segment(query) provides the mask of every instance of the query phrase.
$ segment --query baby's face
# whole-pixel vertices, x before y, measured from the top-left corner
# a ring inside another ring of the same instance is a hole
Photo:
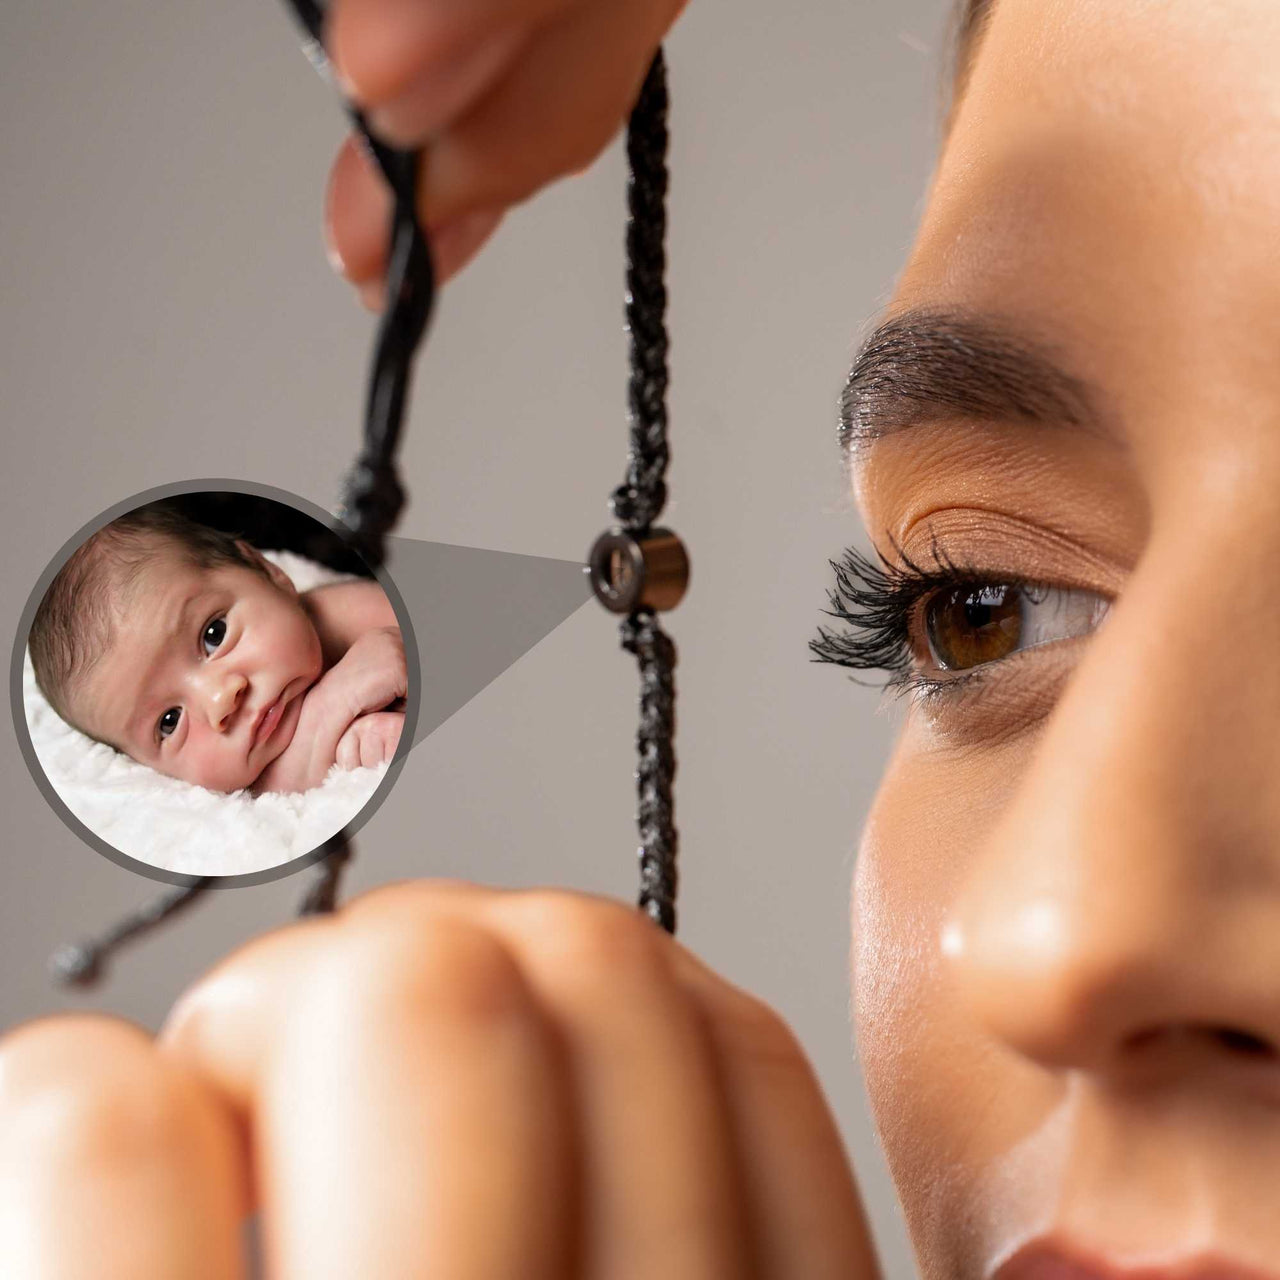
[[[241,565],[193,566],[175,552],[161,551],[138,578],[119,609],[109,649],[90,671],[70,710],[87,731],[156,770],[217,791],[233,791],[249,785],[291,742],[305,693],[322,672],[321,642],[287,575],[264,562],[266,574]]]

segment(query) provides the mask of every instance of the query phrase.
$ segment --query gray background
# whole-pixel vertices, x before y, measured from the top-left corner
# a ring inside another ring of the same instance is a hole
[[[935,149],[945,0],[693,0],[668,42],[673,101],[670,266],[672,497],[666,516],[692,549],[693,590],[669,622],[680,647],[677,815],[682,839],[681,937],[715,966],[783,1011],[809,1050],[849,1143],[890,1277],[910,1274],[905,1236],[871,1127],[849,1031],[847,893],[856,841],[887,754],[896,717],[876,714],[880,695],[806,659],[834,554],[865,535],[845,491],[833,437],[835,404],[853,345],[890,289],[914,234]],[[373,320],[326,267],[319,226],[326,173],[345,126],[336,98],[306,63],[284,5],[266,0],[184,3],[5,0],[0,7],[0,387],[5,437],[0,565],[6,642],[38,574],[72,531],[104,508],[144,488],[199,475],[235,475],[281,486],[329,507],[356,440]],[[607,520],[606,497],[623,468],[626,350],[622,324],[624,158],[618,141],[593,168],[514,211],[478,260],[445,290],[418,370],[403,463],[413,497],[400,532],[413,538],[578,560]],[[439,873],[507,885],[555,883],[632,896],[636,672],[604,610],[586,604],[414,750],[396,789],[364,830],[349,887]],[[42,966],[53,946],[111,920],[157,888],[81,846],[43,803],[8,728],[0,737],[0,804],[8,817],[0,911],[0,1025],[70,1006],[111,1009],[155,1028],[180,989],[234,944],[289,917],[302,880],[218,893],[185,920],[119,958],[105,991],[87,998],[50,990]]]

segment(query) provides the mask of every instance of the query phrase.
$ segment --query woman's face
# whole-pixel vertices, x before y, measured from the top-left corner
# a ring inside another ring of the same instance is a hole
[[[984,663],[983,677],[910,706],[860,848],[852,902],[856,1029],[872,1106],[925,1278],[977,1280],[1030,1238],[1047,1235],[1114,1262],[1170,1265],[1205,1253],[1280,1269],[1280,468],[1280,5],[1270,0],[999,0],[929,195],[918,238],[885,315],[925,317],[852,379],[852,425],[870,436],[853,456],[854,489],[876,548],[933,568],[932,546],[964,566],[1059,588],[1047,597],[993,596],[936,607],[925,675],[951,680]],[[1019,357],[1021,343],[1062,367],[1058,376]]]

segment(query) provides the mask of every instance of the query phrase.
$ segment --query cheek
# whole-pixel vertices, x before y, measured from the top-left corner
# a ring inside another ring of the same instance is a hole
[[[964,754],[929,749],[908,725],[888,768],[865,827],[857,859],[852,895],[852,974],[856,1036],[872,1113],[913,1240],[933,1275],[971,1274],[971,1245],[964,1224],[982,1212],[984,1177],[1030,1112],[1036,1111],[1043,1099],[1021,1063],[992,1040],[962,1000],[940,946],[944,926],[1016,783],[1017,765],[1002,753]]]
[[[190,739],[185,746],[175,775],[186,781],[220,792],[234,791],[248,785],[254,778],[248,775],[247,762],[223,739],[207,734]]]
[[[958,870],[964,860],[962,834],[970,825],[939,797],[944,791],[936,766],[924,764],[904,737],[888,767],[865,826],[856,862],[852,906],[852,958],[857,1030],[869,1076],[889,1086],[902,1065],[904,1049],[913,1049],[908,1066],[918,1060],[938,1031],[935,1019],[944,1000],[938,941],[946,914],[961,879]]]
[[[319,675],[323,668],[322,647],[318,633],[308,617],[300,609],[295,612],[293,623],[293,634],[291,638],[291,654],[298,667],[314,677]]]
[[[306,626],[309,648],[309,670],[313,678],[319,676],[323,670],[323,654],[321,640],[313,625],[307,619]]]
[[[273,665],[286,669],[291,676],[304,673],[312,677],[318,676],[322,668],[322,653],[319,637],[309,618],[297,607],[289,605],[283,615],[277,617],[271,629],[267,655]]]
[[[857,858],[852,897],[852,977],[857,1044],[873,1118],[913,1236],[935,1256],[948,1250],[946,1225],[964,1199],[963,1184],[983,1159],[975,1141],[975,1120],[989,1108],[992,1081],[981,1042],[950,988],[939,941],[950,907],[962,883],[975,826],[973,806],[955,803],[956,793],[973,794],[948,763],[913,750],[906,739],[891,762],[866,825]]]

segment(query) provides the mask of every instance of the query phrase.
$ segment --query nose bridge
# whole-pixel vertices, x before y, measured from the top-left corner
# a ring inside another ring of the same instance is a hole
[[[976,857],[941,934],[940,947],[965,1000],[990,1034],[1047,1065],[1093,1065],[1123,1062],[1122,1048],[1155,1029],[1194,1023],[1240,1030],[1280,1047],[1280,671],[1280,593],[1274,589],[1280,530],[1245,530],[1232,513],[1207,511],[1203,520],[1153,528],[1151,543],[1120,598],[1084,653],[999,824]]]

